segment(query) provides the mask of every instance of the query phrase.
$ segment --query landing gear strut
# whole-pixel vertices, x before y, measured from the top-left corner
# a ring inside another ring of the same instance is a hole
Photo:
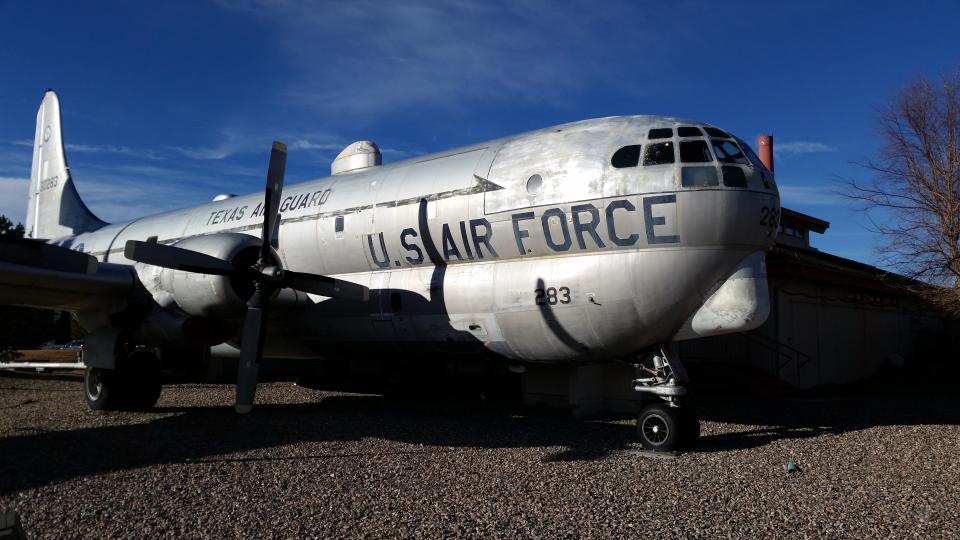
[[[648,450],[670,452],[676,450],[693,448],[700,434],[699,422],[693,409],[680,401],[688,393],[685,385],[689,380],[681,363],[669,346],[663,346],[646,355],[640,363],[635,365],[637,372],[637,378],[633,380],[633,389],[638,392],[654,396],[657,401],[642,408],[638,414],[637,425],[637,433],[643,447]]]
[[[147,350],[140,349],[132,352],[117,361],[116,369],[107,369],[87,366],[84,379],[84,395],[89,407],[94,410],[142,410],[151,408],[158,400],[162,387],[162,376],[160,360],[156,355]]]

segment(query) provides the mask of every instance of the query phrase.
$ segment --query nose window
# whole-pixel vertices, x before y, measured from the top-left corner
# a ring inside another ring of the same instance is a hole
[[[722,166],[722,172],[724,185],[730,187],[747,187],[747,178],[742,168],[735,166]]]
[[[682,167],[681,180],[682,187],[710,187],[719,185],[717,174],[717,170],[715,166],[687,166]]]
[[[724,131],[717,128],[711,127],[705,127],[705,132],[712,137],[726,138],[730,138],[730,135]]]
[[[629,145],[621,148],[614,153],[611,160],[611,165],[616,168],[621,168],[636,167],[639,162],[641,151],[641,145]]]
[[[747,165],[748,161],[746,157],[737,146],[734,142],[727,140],[711,140],[713,147],[719,161],[726,163],[730,163]]]
[[[672,164],[675,160],[673,142],[663,142],[659,143],[648,144],[643,163],[644,166],[668,164]]]
[[[681,162],[686,163],[699,163],[712,162],[713,158],[705,141],[701,140],[694,140],[692,141],[684,141],[680,142],[680,152]]]
[[[677,132],[679,137],[698,137],[703,135],[699,128],[690,126],[682,126],[677,128]]]
[[[648,139],[652,140],[657,139],[671,138],[673,136],[673,132],[672,128],[657,128],[649,130],[648,135]]]

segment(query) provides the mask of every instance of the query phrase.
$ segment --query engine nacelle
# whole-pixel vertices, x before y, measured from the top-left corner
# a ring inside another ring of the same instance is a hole
[[[253,285],[249,281],[230,277],[202,274],[161,268],[155,280],[158,289],[169,294],[180,308],[186,313],[194,317],[235,318],[242,316],[246,301],[253,294]],[[252,266],[257,260],[261,239],[249,235],[237,233],[220,233],[186,238],[173,244],[177,247],[202,253],[225,260],[234,262],[237,266]]]

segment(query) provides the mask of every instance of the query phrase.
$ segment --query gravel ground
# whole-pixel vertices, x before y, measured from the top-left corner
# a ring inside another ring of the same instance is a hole
[[[960,402],[956,394],[863,396],[846,394],[778,400],[701,398],[703,436],[699,450],[671,459],[650,457],[634,441],[631,419],[574,420],[563,414],[465,399],[423,397],[420,401],[307,390],[288,383],[261,384],[254,414],[239,418],[232,413],[233,386],[184,384],[165,387],[158,408],[148,413],[93,413],[82,403],[80,379],[73,376],[0,374],[0,508],[19,511],[29,537],[412,537],[635,537],[642,535],[697,537],[892,537],[957,538],[960,534]],[[783,464],[792,457],[801,471],[787,475]]]

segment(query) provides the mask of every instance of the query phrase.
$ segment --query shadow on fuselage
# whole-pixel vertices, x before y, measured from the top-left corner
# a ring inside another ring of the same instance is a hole
[[[479,322],[469,328],[478,330],[478,334],[454,328],[450,323],[444,290],[448,264],[435,245],[429,225],[427,199],[420,199],[418,211],[418,226],[427,257],[433,266],[430,282],[429,298],[404,289],[370,289],[370,302],[362,303],[330,299],[308,308],[299,318],[298,332],[288,337],[305,343],[320,356],[347,358],[359,353],[368,356],[387,356],[395,353],[408,357],[440,359],[456,356],[477,359],[508,360],[497,351],[487,347],[481,337],[484,330]],[[325,339],[313,336],[311,330],[336,317],[370,317],[374,339]],[[538,296],[537,305],[540,316],[553,336],[576,355],[591,356],[591,349],[579,341],[564,328],[555,313],[555,306]],[[540,277],[530,291],[546,289],[544,278]],[[420,319],[420,328],[411,328],[411,318]]]

